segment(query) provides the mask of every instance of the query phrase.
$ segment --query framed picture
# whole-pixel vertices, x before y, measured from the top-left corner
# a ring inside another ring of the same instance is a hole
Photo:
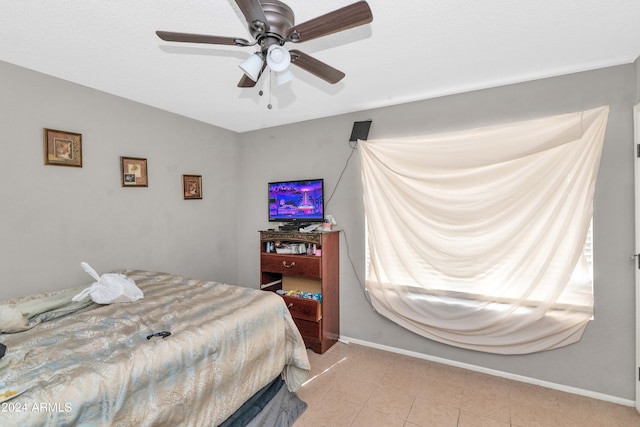
[[[125,157],[121,157],[121,177],[122,187],[148,187],[148,178],[147,159],[141,158]]]
[[[45,165],[54,165],[63,166],[82,167],[82,135],[80,134],[57,130],[49,129],[44,128],[44,159]]]
[[[183,181],[183,195],[185,200],[198,199],[202,199],[202,175],[182,175]]]

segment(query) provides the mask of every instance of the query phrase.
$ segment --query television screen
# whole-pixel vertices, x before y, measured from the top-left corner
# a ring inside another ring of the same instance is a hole
[[[312,180],[299,180],[293,181],[273,182],[268,184],[269,208],[269,221],[290,222],[294,221],[305,222],[322,222],[324,218],[323,179],[314,179]]]

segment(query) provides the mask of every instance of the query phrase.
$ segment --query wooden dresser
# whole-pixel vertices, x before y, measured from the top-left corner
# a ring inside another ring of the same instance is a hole
[[[283,295],[283,292],[279,292],[284,299],[297,326],[307,346],[317,353],[323,353],[339,339],[339,231],[318,232],[276,231],[260,231],[261,289],[268,291],[281,291],[290,292],[292,296]],[[316,296],[315,299],[296,296],[301,294]],[[317,297],[321,294],[321,301]]]

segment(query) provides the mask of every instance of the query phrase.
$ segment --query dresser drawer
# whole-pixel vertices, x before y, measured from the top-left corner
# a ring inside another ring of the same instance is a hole
[[[279,273],[289,275],[321,278],[321,257],[298,255],[287,255],[267,254],[263,253],[261,256],[261,271],[266,272]]]
[[[320,301],[309,299],[283,296],[286,305],[294,319],[303,319],[311,321],[318,321],[322,318]]]
[[[294,318],[294,322],[298,328],[301,335],[304,339],[308,347],[312,343],[321,339],[321,322],[316,322]]]

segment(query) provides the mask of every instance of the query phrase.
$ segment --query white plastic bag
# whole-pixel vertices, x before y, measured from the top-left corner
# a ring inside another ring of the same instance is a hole
[[[134,281],[125,275],[113,273],[104,274],[101,276],[86,262],[81,263],[82,268],[96,280],[90,287],[85,289],[73,297],[71,301],[80,301],[86,298],[89,294],[93,301],[99,304],[106,304],[126,302],[132,302],[144,297],[143,293],[136,285]]]

